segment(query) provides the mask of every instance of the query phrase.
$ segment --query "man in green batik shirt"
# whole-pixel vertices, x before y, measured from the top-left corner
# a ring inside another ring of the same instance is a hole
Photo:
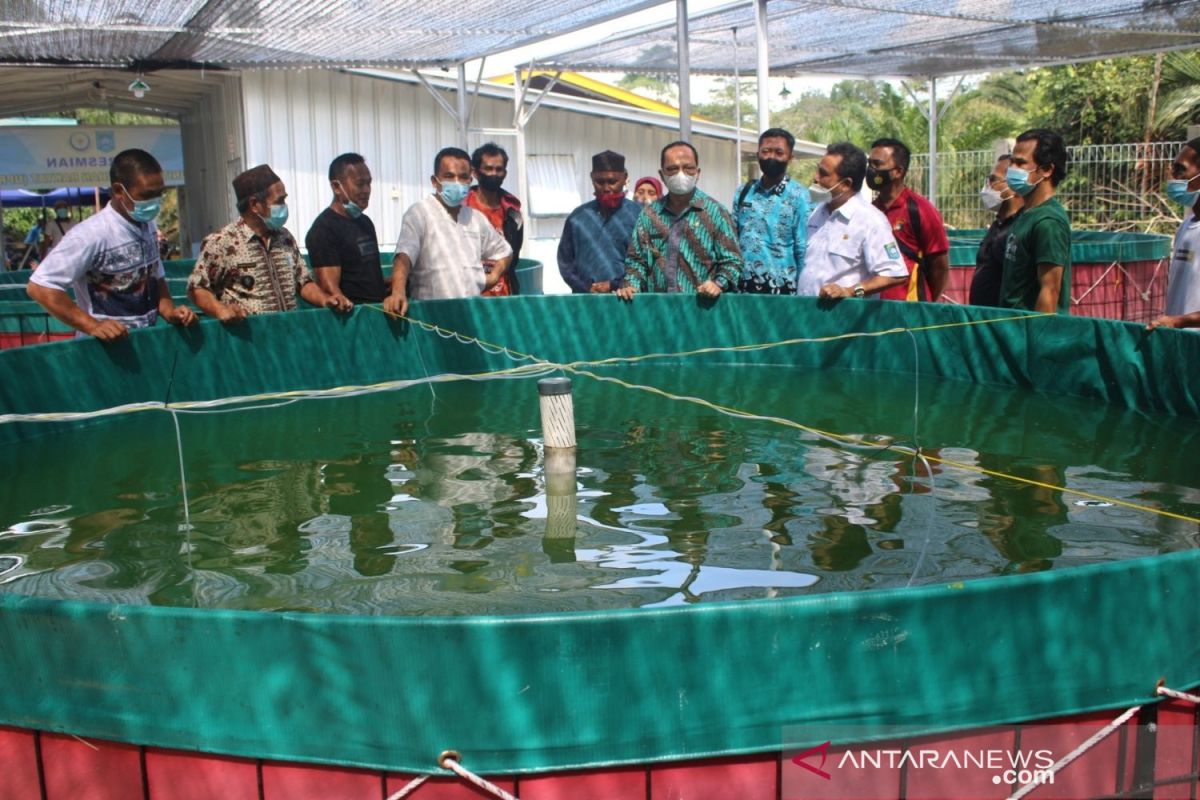
[[[652,203],[645,208],[636,222],[626,258],[624,285],[615,291],[622,299],[631,300],[634,294],[641,291],[694,293],[715,299],[724,291],[735,288],[742,270],[742,258],[731,216],[725,207],[695,187],[700,174],[697,152],[691,144],[680,141],[665,146],[660,157],[660,174],[668,190],[667,196]]]
[[[1024,209],[1013,222],[1005,253],[1001,292],[1001,305],[1005,307],[1046,312],[1070,313],[1071,266],[1070,256],[1071,234],[1067,213],[1055,197],[1055,188],[1067,174],[1067,154],[1064,141],[1058,133],[1044,129],[1030,129],[1018,137],[1007,172],[1007,186],[1024,198]]]

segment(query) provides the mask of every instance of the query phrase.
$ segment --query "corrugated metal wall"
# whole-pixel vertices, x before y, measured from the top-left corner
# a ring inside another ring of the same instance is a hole
[[[224,225],[237,214],[230,181],[243,169],[242,153],[246,150],[243,137],[241,81],[236,74],[222,75],[219,83],[211,90],[198,98],[193,111],[180,117],[186,189],[181,192],[181,217],[185,230],[184,253],[190,256],[189,245],[198,247],[204,236]]]
[[[242,73],[246,167],[268,162],[284,180],[289,192],[290,228],[301,240],[316,216],[331,200],[327,177],[328,162],[346,150],[363,154],[375,180],[368,214],[376,225],[382,246],[388,250],[398,236],[403,211],[429,192],[433,157],[441,147],[457,142],[457,126],[421,85],[322,70],[256,70]],[[579,191],[585,200],[592,195],[589,177],[591,154],[608,148],[625,153],[632,183],[638,176],[656,173],[661,146],[677,138],[671,130],[643,123],[601,117],[542,105],[525,129],[529,155],[573,154],[579,169]],[[699,136],[695,138],[703,170],[701,188],[728,204],[736,187],[734,142]],[[480,96],[475,104],[470,126],[489,128],[512,127],[513,101]],[[534,237],[557,237],[560,220],[532,220],[531,232]],[[471,136],[469,150],[491,137],[514,156],[514,138]],[[515,191],[516,171],[510,164],[508,189]],[[453,106],[456,102],[452,93],[445,96]]]

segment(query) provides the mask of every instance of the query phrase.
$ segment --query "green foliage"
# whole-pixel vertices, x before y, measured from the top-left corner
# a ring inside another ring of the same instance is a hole
[[[693,116],[721,124],[734,125],[736,121],[734,110],[734,84],[732,79],[720,78],[715,81],[717,88],[710,93],[710,102],[693,105]],[[740,81],[741,109],[741,124],[743,128],[757,129],[757,108],[756,103],[757,85],[755,80]]]
[[[1188,123],[1200,122],[1200,51],[1176,51],[1165,55],[1158,107],[1151,127],[1156,139],[1163,140],[1185,140]]]
[[[1046,127],[1061,132],[1069,145],[1103,144],[1142,141],[1145,131],[1154,57],[1138,56],[1033,70],[1025,74],[1025,117],[1029,127]]]
[[[676,81],[652,75],[632,73],[626,73],[616,84],[621,88],[662,102],[673,104],[677,102],[678,96],[678,86]]]

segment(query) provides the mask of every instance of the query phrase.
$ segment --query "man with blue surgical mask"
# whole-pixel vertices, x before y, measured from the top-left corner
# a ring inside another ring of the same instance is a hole
[[[1165,314],[1150,323],[1149,328],[1165,327],[1180,328],[1200,327],[1200,138],[1195,138],[1182,147],[1171,167],[1171,178],[1165,186],[1165,193],[1171,201],[1183,207],[1183,219],[1174,238],[1168,281]]]
[[[330,205],[316,218],[306,236],[306,244],[316,280],[323,290],[348,307],[355,303],[381,303],[388,293],[380,262],[377,235],[372,220],[364,213],[370,201],[372,177],[363,157],[355,153],[345,153],[335,158],[330,165],[328,173],[333,199]]]
[[[508,267],[513,249],[482,213],[464,204],[472,179],[471,157],[461,148],[447,147],[436,154],[431,182],[433,193],[409,208],[403,218],[399,238],[396,244],[390,293],[384,301],[384,311],[405,316],[410,297],[415,300],[475,297],[498,283]]]
[[[310,304],[348,312],[352,305],[341,295],[330,295],[315,283],[301,255],[295,239],[284,226],[288,218],[287,193],[282,181],[268,165],[260,165],[237,175],[232,183],[240,217],[205,239],[188,284],[189,295],[204,313],[227,324],[238,322],[249,315],[297,309],[297,294]]]
[[[196,317],[189,307],[172,302],[158,250],[155,222],[165,187],[162,168],[150,153],[135,148],[118,153],[110,163],[111,200],[103,210],[69,230],[30,278],[27,293],[57,319],[76,329],[78,336],[91,335],[106,343],[127,337],[129,329],[154,325],[159,315],[176,325],[194,324]],[[69,288],[74,290],[74,300],[66,293]]]
[[[1056,187],[1066,177],[1068,157],[1064,141],[1058,133],[1047,129],[1031,129],[1018,136],[1006,174],[1007,187],[1023,198],[1024,207],[1013,223],[1006,246],[1000,296],[1002,307],[1053,313],[1069,313],[1071,277],[1071,230],[1067,213],[1055,196]]]

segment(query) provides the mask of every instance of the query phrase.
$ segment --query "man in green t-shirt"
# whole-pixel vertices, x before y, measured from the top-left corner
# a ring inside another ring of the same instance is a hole
[[[1024,198],[1024,208],[1014,221],[1006,248],[1001,289],[1001,304],[1005,307],[1050,312],[1068,313],[1070,306],[1070,225],[1066,211],[1055,197],[1055,188],[1067,173],[1067,151],[1061,135],[1046,129],[1030,129],[1017,138],[1007,175],[1007,186]]]

